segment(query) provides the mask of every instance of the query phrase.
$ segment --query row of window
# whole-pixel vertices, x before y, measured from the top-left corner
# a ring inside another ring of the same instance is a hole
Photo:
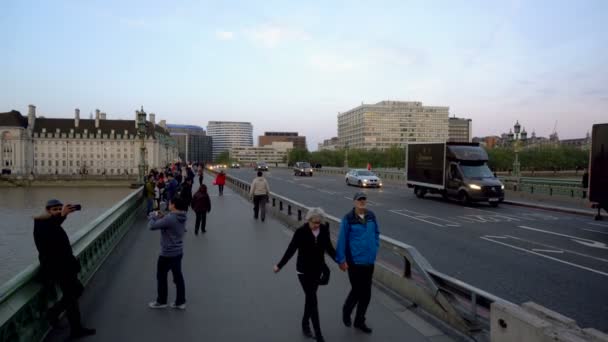
[[[98,166],[107,165],[117,165],[115,164],[126,166],[135,166],[135,161],[125,162],[119,162],[101,161],[97,161],[97,164],[94,160],[87,163],[87,160],[82,162],[83,167],[85,165],[95,166],[96,163]],[[53,160],[40,160],[40,166],[53,166]],[[80,166],[81,164],[80,160],[69,160],[69,166]],[[68,166],[68,161],[62,159],[61,166]],[[54,160],[54,166],[60,166],[60,160]],[[34,160],[34,166],[39,166],[38,160]]]

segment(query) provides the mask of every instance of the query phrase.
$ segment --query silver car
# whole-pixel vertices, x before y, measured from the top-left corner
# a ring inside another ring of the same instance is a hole
[[[351,170],[346,174],[345,179],[347,185],[356,185],[362,187],[382,187],[383,185],[381,179],[372,172],[364,169],[355,169]]]

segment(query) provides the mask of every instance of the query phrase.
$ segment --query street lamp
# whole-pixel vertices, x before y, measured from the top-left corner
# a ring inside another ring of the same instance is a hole
[[[345,143],[345,154],[344,167],[347,168],[348,168],[348,143]]]
[[[139,184],[142,185],[144,184],[144,179],[147,169],[145,157],[146,148],[145,146],[146,124],[146,113],[142,106],[140,111],[136,111],[137,119],[137,132],[140,139],[140,162],[138,167],[139,171]]]

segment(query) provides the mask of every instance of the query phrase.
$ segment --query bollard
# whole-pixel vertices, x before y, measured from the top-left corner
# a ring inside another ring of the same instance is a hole
[[[272,207],[276,207],[276,199],[274,198],[272,198]]]
[[[552,186],[551,188],[550,186],[550,196],[552,196],[553,190]]]
[[[532,187],[530,188],[531,190],[532,195],[534,192],[534,186],[530,186]]]
[[[404,269],[404,277],[407,278],[411,278],[411,264],[407,257],[403,256],[405,262]]]
[[[283,211],[283,203],[281,200],[279,203],[279,210],[282,211]]]
[[[292,208],[291,204],[288,204],[288,213],[287,211],[288,216],[291,216],[292,212]]]
[[[298,221],[302,221],[302,210],[300,209],[298,209]]]

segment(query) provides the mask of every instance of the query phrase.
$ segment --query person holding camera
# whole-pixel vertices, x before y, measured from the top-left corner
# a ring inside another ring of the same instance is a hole
[[[313,337],[310,328],[310,321],[312,321],[313,328],[315,333],[314,337],[318,341],[324,341],[321,331],[318,309],[317,297],[316,293],[319,285],[326,285],[329,281],[329,269],[325,262],[324,255],[326,253],[335,261],[336,252],[331,242],[328,223],[320,224],[326,213],[320,208],[311,208],[306,215],[307,222],[296,230],[286,251],[279,263],[275,265],[273,269],[275,273],[279,272],[298,250],[296,270],[305,295],[305,303],[304,312],[302,320],[302,330],[304,335],[311,338]]]
[[[157,211],[153,212],[150,216],[148,226],[150,230],[161,230],[161,252],[157,262],[157,297],[155,301],[148,304],[151,309],[167,308],[167,302],[168,290],[167,281],[167,274],[171,270],[176,288],[176,298],[175,302],[171,304],[172,308],[184,310],[186,308],[185,291],[185,283],[182,271],[181,263],[183,255],[183,237],[186,231],[186,225],[187,215],[185,211],[187,207],[183,199],[177,195],[170,200],[169,207],[170,211],[166,216]]]
[[[52,199],[46,202],[45,213],[34,218],[34,242],[39,253],[40,269],[40,275],[48,288],[54,290],[55,285],[59,286],[63,294],[61,300],[54,305],[47,313],[47,318],[52,327],[59,326],[59,317],[62,312],[66,311],[70,327],[70,338],[78,338],[96,334],[96,330],[83,327],[81,323],[81,318],[77,299],[82,295],[84,288],[78,277],[81,268],[80,263],[74,255],[68,236],[61,225],[70,213],[81,209],[81,205],[63,205],[58,199]]]

